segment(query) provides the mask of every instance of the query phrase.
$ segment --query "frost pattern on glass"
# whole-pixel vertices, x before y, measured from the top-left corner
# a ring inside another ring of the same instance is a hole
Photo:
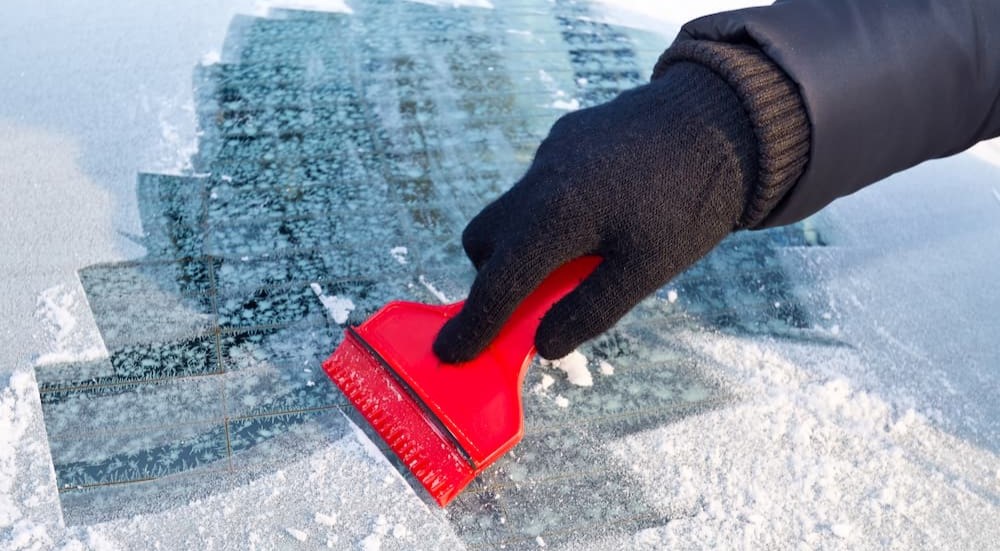
[[[665,40],[595,22],[586,3],[566,0],[501,3],[493,10],[443,8],[407,2],[356,0],[353,15],[279,10],[269,18],[237,16],[231,24],[220,63],[195,68],[196,110],[202,132],[191,175],[139,174],[137,188],[148,256],[138,261],[90,266],[79,273],[110,357],[106,360],[40,368],[37,375],[65,516],[69,523],[91,522],[132,512],[160,510],[205,494],[219,480],[241,485],[310,449],[311,443],[350,432],[340,411],[351,409],[319,364],[340,343],[343,325],[359,323],[390,299],[436,302],[461,299],[475,275],[462,254],[459,236],[467,220],[520,177],[551,124],[566,110],[598,104],[644,81]],[[534,547],[539,536],[551,544],[656,525],[692,511],[655,509],[647,503],[627,469],[606,451],[601,442],[717,406],[732,396],[711,374],[711,363],[669,339],[674,330],[701,327],[809,339],[812,321],[777,260],[782,253],[807,245],[801,231],[793,228],[736,236],[584,349],[594,386],[573,386],[558,369],[534,365],[525,384],[527,433],[523,443],[471,486],[445,513],[461,537],[472,547]],[[343,324],[325,308],[318,294],[351,303]]]

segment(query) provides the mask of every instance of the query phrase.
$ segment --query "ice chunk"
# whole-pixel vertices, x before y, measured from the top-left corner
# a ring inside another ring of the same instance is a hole
[[[602,375],[609,376],[613,375],[615,370],[613,365],[606,361],[601,361],[599,364],[599,370]]]
[[[408,262],[407,256],[408,252],[408,248],[404,246],[397,246],[390,249],[390,253],[396,261],[405,266]]]
[[[317,283],[311,283],[310,286],[315,295],[319,298],[324,307],[332,319],[338,324],[344,324],[348,320],[350,312],[356,307],[351,299],[335,295],[331,296],[325,295],[321,286]]]
[[[337,519],[336,515],[328,515],[323,513],[317,512],[314,516],[314,521],[319,524],[332,527],[336,524]]]
[[[433,285],[425,276],[421,274],[418,279],[422,285],[438,299],[441,303],[445,304],[451,302],[449,298],[442,292]]]
[[[540,362],[542,366],[550,366],[555,367],[565,372],[570,383],[578,386],[582,386],[586,387],[593,386],[593,381],[592,376],[587,366],[588,360],[583,354],[578,351],[574,351],[562,358],[550,361],[542,359]]]

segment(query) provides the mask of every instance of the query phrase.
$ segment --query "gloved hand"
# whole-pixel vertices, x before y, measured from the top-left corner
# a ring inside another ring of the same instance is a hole
[[[464,249],[479,272],[462,311],[444,326],[434,344],[434,352],[446,363],[472,360],[495,336],[519,303],[553,270],[573,258],[594,254],[604,259],[593,273],[543,317],[534,340],[540,355],[551,360],[565,356],[583,342],[604,332],[639,302],[711,250],[720,241],[738,227],[758,177],[757,145],[752,123],[736,92],[717,74],[697,63],[682,62],[672,65],[660,79],[624,93],[608,103],[565,115],[555,123],[523,178],[470,221],[462,236]]]

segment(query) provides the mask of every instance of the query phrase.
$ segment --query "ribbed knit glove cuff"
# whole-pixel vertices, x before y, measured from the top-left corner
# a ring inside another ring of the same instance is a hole
[[[661,55],[654,69],[652,79],[659,79],[673,63],[688,61],[704,65],[722,77],[738,94],[752,124],[757,141],[759,174],[756,188],[748,199],[738,228],[753,228],[760,224],[802,174],[809,157],[810,143],[810,127],[806,112],[796,86],[782,70],[758,49],[751,46],[700,40],[677,41]]]

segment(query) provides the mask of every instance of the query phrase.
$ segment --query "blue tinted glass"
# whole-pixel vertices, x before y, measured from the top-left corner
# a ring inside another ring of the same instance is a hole
[[[190,176],[140,174],[137,188],[148,256],[137,261],[84,268],[80,277],[111,358],[105,361],[38,368],[41,397],[66,519],[73,524],[155,509],[169,497],[192,498],[221,477],[244,482],[307,447],[316,434],[343,435],[349,406],[319,366],[340,341],[344,326],[359,323],[388,300],[461,299],[473,279],[458,237],[469,218],[518,179],[550,125],[568,109],[598,104],[643,81],[663,44],[657,39],[592,21],[586,4],[568,1],[524,1],[490,10],[444,9],[411,2],[353,1],[354,15],[287,11],[268,18],[238,16],[231,27],[220,63],[195,69],[197,108],[202,134]],[[731,398],[725,387],[707,374],[708,361],[668,339],[673,330],[707,325],[724,331],[802,336],[812,323],[776,260],[784,248],[808,245],[797,228],[736,236],[671,285],[683,297],[652,296],[610,332],[583,348],[594,373],[594,387],[577,387],[534,366],[525,384],[527,432],[523,443],[448,508],[447,517],[465,542],[483,547],[533,545],[537,536],[553,543],[661,524],[688,511],[664,511],[644,502],[628,469],[608,454],[601,442],[715,407]],[[339,313],[324,306],[323,298],[349,299],[351,307]],[[600,361],[614,367],[614,374],[598,372]]]

